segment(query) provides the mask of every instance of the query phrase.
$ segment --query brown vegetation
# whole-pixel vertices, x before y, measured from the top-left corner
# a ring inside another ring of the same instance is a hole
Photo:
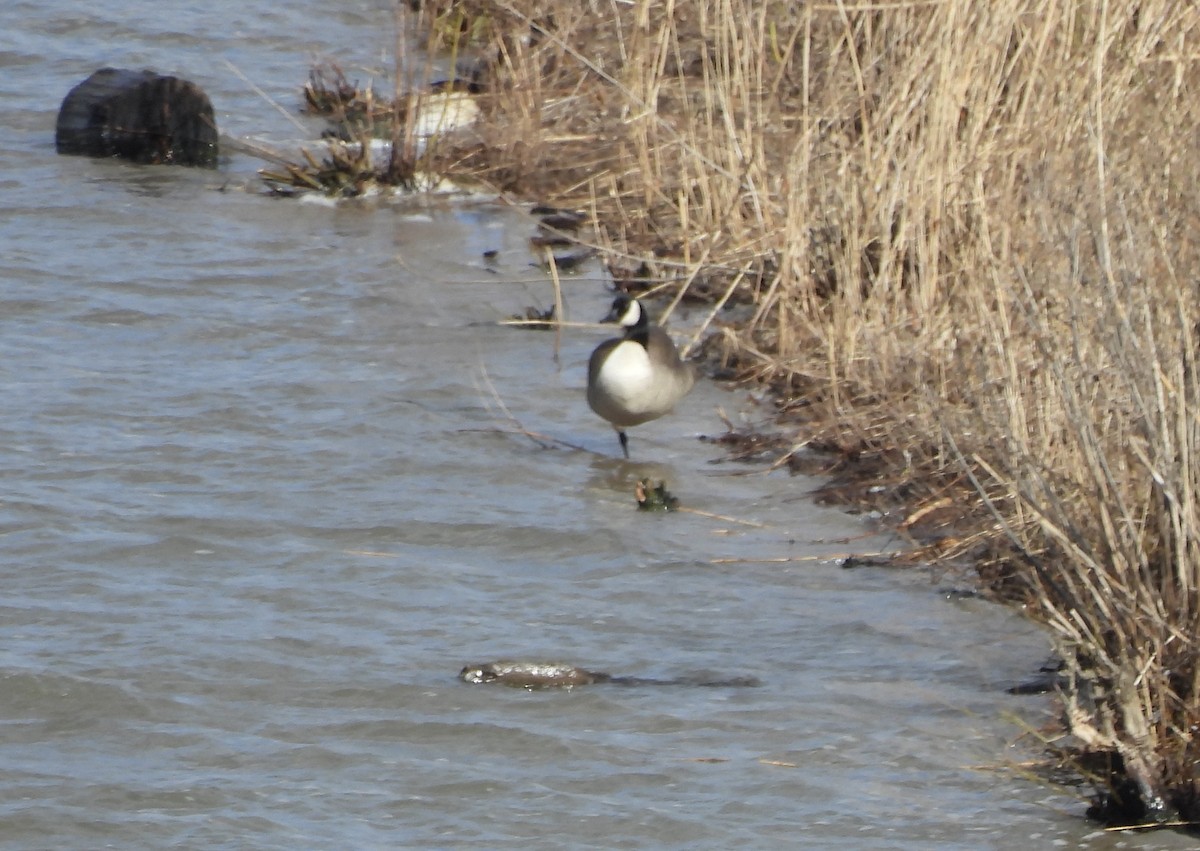
[[[466,81],[459,90],[455,81],[442,81],[438,86],[429,86],[429,65],[411,75],[397,75],[395,92],[388,96],[348,78],[339,64],[328,62],[315,65],[303,90],[304,112],[326,118],[327,124],[319,149],[302,148],[299,162],[258,150],[251,150],[274,164],[259,171],[262,179],[273,192],[282,195],[316,192],[338,197],[357,197],[383,190],[419,191],[439,184],[436,164],[447,162],[436,154],[445,129],[469,122],[478,109],[465,90],[475,85]],[[431,49],[436,49],[437,35],[431,35]]]
[[[613,265],[674,283],[675,300],[699,293],[712,300],[713,358],[776,389],[781,417],[813,444],[870,467],[911,522],[945,530],[930,555],[970,558],[1049,627],[1065,665],[1064,707],[1069,730],[1086,754],[1106,758],[1100,790],[1105,818],[1200,821],[1200,467],[1197,265],[1200,200],[1196,151],[1199,7],[1173,0],[888,2],[761,0],[560,0],[430,0],[422,20],[458,52],[474,51],[489,70],[473,141],[442,149],[447,165],[506,189],[587,211]],[[730,301],[746,306],[737,325],[716,321]]]

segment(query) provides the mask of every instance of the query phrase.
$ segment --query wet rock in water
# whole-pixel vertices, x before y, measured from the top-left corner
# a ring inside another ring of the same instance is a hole
[[[56,127],[56,147],[59,153],[100,157],[118,157],[141,163],[216,166],[218,151],[218,132],[210,100],[198,86],[188,81],[152,72],[105,68],[97,71],[69,92],[61,105]]]
[[[561,231],[577,231],[588,219],[587,214],[581,211],[563,209],[547,205],[536,205],[531,210],[531,214],[539,219],[539,228],[544,229],[551,229]]]
[[[573,249],[568,251],[554,252],[544,252],[545,259],[540,265],[548,270],[552,262],[559,271],[575,271],[598,253],[596,249],[589,246],[577,246]]]
[[[574,271],[598,254],[597,248],[582,241],[577,232],[588,220],[587,214],[578,211],[566,210],[544,205],[532,207],[532,213],[538,220],[537,233],[531,237],[530,244],[540,259],[539,265],[546,270],[552,265],[560,271]]]
[[[1036,676],[1018,683],[1006,689],[1007,693],[1015,695],[1033,695],[1054,692],[1065,686],[1066,678],[1063,672],[1066,664],[1059,658],[1051,658],[1039,668]]]
[[[740,676],[725,678],[695,675],[669,679],[660,679],[611,675],[607,673],[590,671],[566,663],[529,661],[500,660],[492,662],[465,666],[459,673],[459,679],[470,684],[487,684],[492,683],[530,690],[554,688],[571,688],[577,686],[605,683],[622,686],[684,686],[718,688],[750,688],[762,685],[761,681],[751,676]]]
[[[568,664],[552,662],[501,661],[465,666],[458,676],[465,682],[475,684],[493,683],[528,689],[558,688],[592,684],[612,680],[608,674],[588,671]]]
[[[522,323],[519,327],[531,330],[552,330],[556,319],[556,307],[552,304],[547,310],[541,310],[533,306],[527,307],[524,314],[515,314],[511,316],[510,320]]]

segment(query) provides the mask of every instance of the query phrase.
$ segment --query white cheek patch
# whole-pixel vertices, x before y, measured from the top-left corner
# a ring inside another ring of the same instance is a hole
[[[639,302],[631,299],[625,311],[620,318],[619,323],[622,327],[631,328],[637,325],[641,317],[641,308]]]

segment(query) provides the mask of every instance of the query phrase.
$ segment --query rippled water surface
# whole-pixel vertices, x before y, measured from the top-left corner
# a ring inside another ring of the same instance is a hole
[[[366,77],[391,63],[393,15],[383,3],[66,4],[10,3],[1,80],[0,376],[6,402],[0,410],[0,843],[13,848],[179,847],[184,848],[875,848],[1186,847],[1177,836],[1106,836],[1082,821],[1082,803],[1003,768],[1038,752],[1016,741],[1022,726],[1045,721],[1047,701],[1002,694],[1044,657],[1046,641],[1007,610],[948,596],[925,571],[842,570],[837,553],[885,546],[861,520],[810,503],[811,481],[736,469],[696,435],[722,432],[718,408],[739,416],[748,399],[703,381],[675,416],[633,431],[631,464],[583,401],[584,362],[601,333],[571,330],[556,359],[554,335],[499,327],[493,321],[551,300],[548,281],[530,264],[528,215],[493,196],[325,205],[270,199],[253,187],[254,160],[230,155],[217,172],[145,168],[54,155],[52,125],[68,88],[105,64],[180,73],[208,90],[225,133],[285,141],[300,132],[241,77],[293,113],[312,58],[335,55]],[[655,678],[756,676],[759,688],[607,687],[533,693],[457,683],[462,664],[505,656],[563,659],[618,674]],[[649,516],[633,510],[632,487],[639,476],[661,477],[694,513]],[[596,319],[610,298],[596,269],[565,283],[573,319]],[[579,449],[513,435],[516,423]]]

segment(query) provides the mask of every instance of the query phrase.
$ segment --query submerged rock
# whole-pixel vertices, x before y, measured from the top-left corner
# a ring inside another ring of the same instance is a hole
[[[149,70],[139,71],[103,67],[72,89],[63,100],[56,124],[56,148],[59,153],[97,157],[117,157],[148,164],[174,164],[212,167],[216,165],[218,152],[218,132],[211,103],[206,94],[194,83],[171,76],[163,76]]]
[[[757,678],[749,676],[716,679],[705,676],[686,676],[667,680],[650,678],[615,676],[602,672],[591,671],[561,662],[500,660],[492,662],[465,666],[459,673],[459,679],[472,684],[484,684],[493,683],[530,690],[553,688],[571,688],[577,686],[605,683],[630,686],[686,686],[724,688],[756,687],[762,684]]]
[[[588,671],[565,663],[499,660],[494,662],[465,666],[458,676],[465,682],[474,684],[493,683],[529,689],[568,687],[611,681],[611,676],[605,673]]]

